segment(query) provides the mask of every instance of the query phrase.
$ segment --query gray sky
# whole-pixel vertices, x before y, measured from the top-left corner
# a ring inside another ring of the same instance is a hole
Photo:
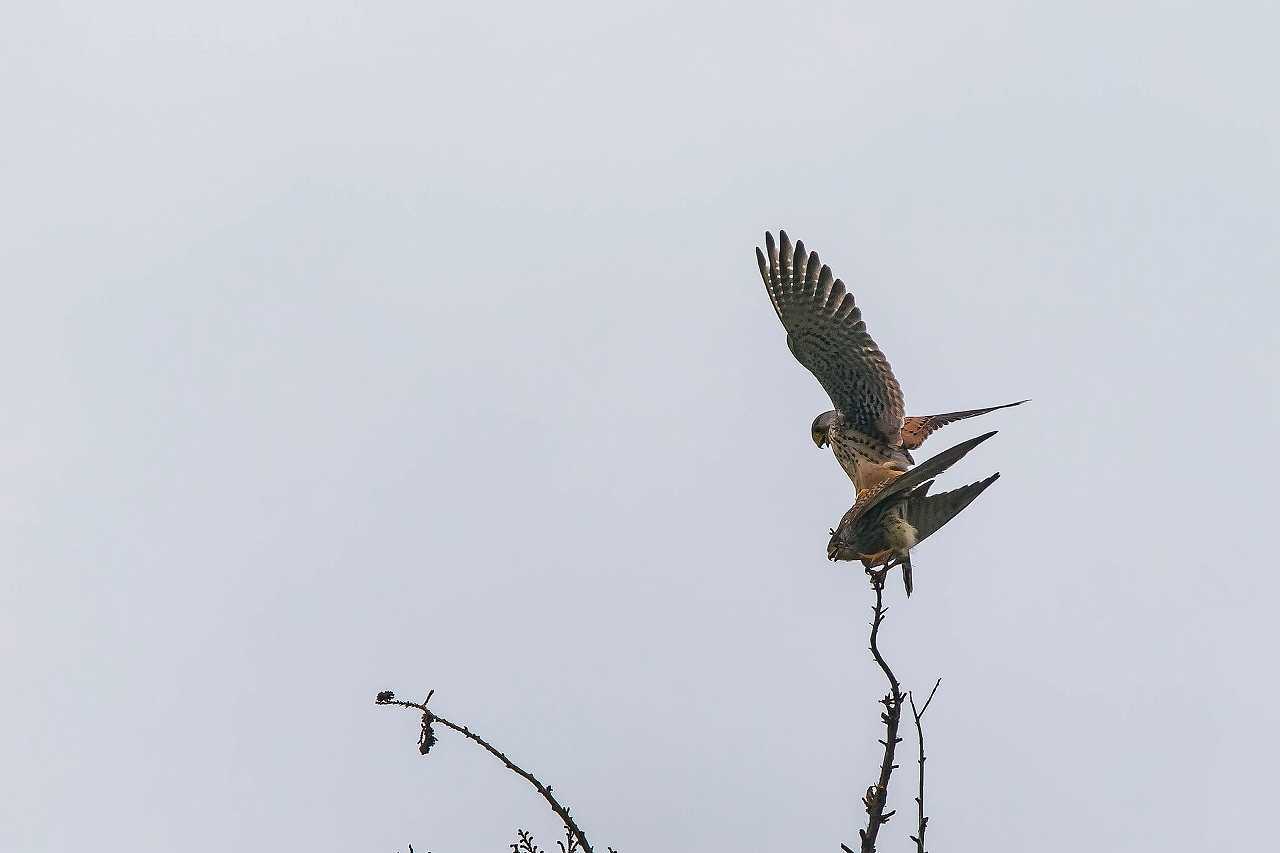
[[[1011,851],[1256,849],[1273,796],[1276,741],[1274,515],[1280,172],[1274,40],[1280,15],[1261,4],[816,3],[795,11],[758,3],[341,4],[337,3],[46,3],[11,9],[0,35],[0,92],[6,111],[0,239],[6,309],[0,319],[1,674],[8,696],[0,745],[0,849],[19,851],[418,851],[496,853],[525,825],[551,843],[556,822],[530,789],[455,736],[421,760],[412,715],[372,706],[375,691],[436,692],[439,712],[472,725],[553,784],[597,843],[635,852],[832,850],[853,840],[877,759],[879,675],[864,650],[869,597],[861,570],[825,561],[826,532],[851,501],[847,480],[807,436],[826,396],[789,354],[751,258],[765,228],[783,227],[821,253],[854,291],[916,414],[1034,397],[1034,404],[946,430],[927,450],[997,427],[1002,431],[945,477],[952,486],[1001,470],[1002,481],[915,555],[917,594],[907,605],[895,586],[883,645],[907,687],[945,680],[929,718],[931,849]],[[882,834],[884,850],[908,848],[901,816]],[[909,755],[893,804],[911,810]]]

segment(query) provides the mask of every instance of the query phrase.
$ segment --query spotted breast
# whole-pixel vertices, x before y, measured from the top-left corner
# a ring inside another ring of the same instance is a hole
[[[894,447],[881,440],[851,429],[837,427],[830,430],[829,440],[835,456],[842,468],[854,483],[855,489],[860,491],[874,487],[883,481],[907,470],[912,462],[910,454],[900,447]]]

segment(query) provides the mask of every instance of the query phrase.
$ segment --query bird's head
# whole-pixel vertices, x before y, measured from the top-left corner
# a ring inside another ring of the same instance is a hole
[[[829,430],[835,423],[839,413],[833,410],[822,413],[816,417],[812,423],[811,428],[811,437],[818,448],[822,448],[826,447],[829,441]]]
[[[847,561],[856,559],[858,555],[853,549],[840,535],[837,531],[833,531],[827,547],[827,556],[830,561]]]

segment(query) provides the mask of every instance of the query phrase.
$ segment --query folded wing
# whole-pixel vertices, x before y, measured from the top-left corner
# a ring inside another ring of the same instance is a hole
[[[908,499],[905,513],[907,520],[915,529],[918,543],[934,533],[962,511],[1001,476],[998,472],[983,480],[948,492],[930,495],[925,488],[915,490]]]
[[[997,431],[992,431],[954,446],[930,458],[904,474],[884,482],[872,489],[865,490],[859,494],[855,503],[842,519],[837,533],[857,523],[861,518],[887,501],[919,486],[943,473],[978,445],[995,435]]]

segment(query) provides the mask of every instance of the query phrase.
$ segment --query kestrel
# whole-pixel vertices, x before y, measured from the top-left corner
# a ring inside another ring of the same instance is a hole
[[[875,487],[863,491],[832,533],[827,552],[830,560],[861,560],[865,568],[901,566],[907,595],[912,593],[912,569],[910,550],[950,521],[999,477],[999,472],[983,480],[952,491],[931,495],[927,493],[933,480],[975,447],[996,433],[991,432],[957,445],[933,457],[901,476],[883,481]]]
[[[814,252],[808,252],[801,241],[792,246],[786,233],[781,231],[777,245],[771,233],[766,233],[766,252],[756,249],[759,270],[773,306],[787,333],[787,343],[794,356],[817,378],[836,408],[819,415],[811,425],[811,438],[820,448],[830,445],[836,458],[859,492],[906,471],[914,462],[910,453],[934,431],[950,423],[1024,402],[930,416],[904,417],[903,393],[885,357],[869,334],[854,298]]]

